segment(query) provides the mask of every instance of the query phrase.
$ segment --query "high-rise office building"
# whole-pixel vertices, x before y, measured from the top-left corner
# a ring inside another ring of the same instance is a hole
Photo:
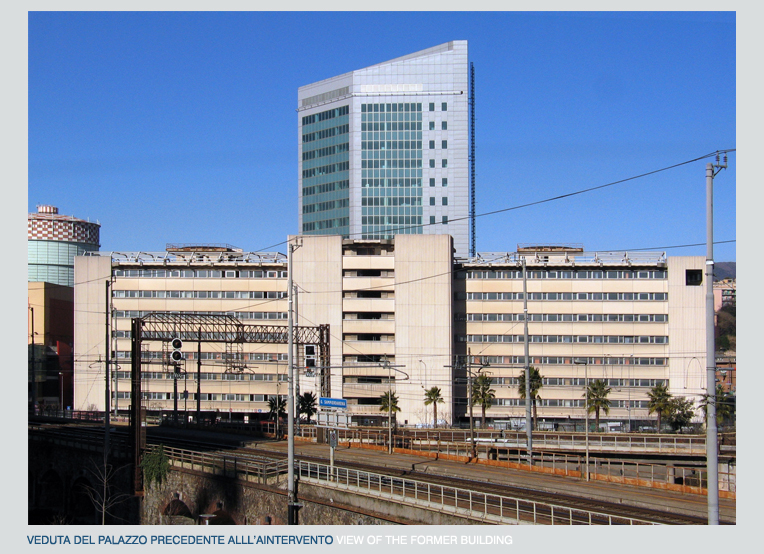
[[[457,257],[467,257],[469,249],[469,142],[467,41],[453,41],[382,63],[301,87],[298,92],[299,156],[299,227],[302,234],[340,235],[357,240],[391,238],[397,234],[451,234]]]

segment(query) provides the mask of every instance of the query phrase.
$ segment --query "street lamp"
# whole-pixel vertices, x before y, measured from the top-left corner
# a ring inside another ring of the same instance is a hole
[[[585,369],[585,392],[584,396],[585,402],[585,476],[585,480],[589,482],[589,458],[588,415],[588,398],[589,394],[588,387],[588,358],[585,358],[583,361],[573,360],[575,365],[584,365]]]

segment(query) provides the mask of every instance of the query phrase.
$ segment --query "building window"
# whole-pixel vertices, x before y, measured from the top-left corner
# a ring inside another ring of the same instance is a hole
[[[703,278],[702,270],[696,269],[687,269],[686,272],[686,286],[701,286]]]
[[[430,140],[429,143],[429,148],[431,149],[435,149],[435,142],[434,140]]]
[[[448,222],[448,216],[442,216],[442,224],[447,224]]]
[[[448,185],[448,179],[446,178],[442,178],[442,186],[445,187]]]
[[[430,197],[429,202],[430,205],[433,206],[435,205],[435,199],[434,197]]]
[[[447,104],[448,103],[444,102],[442,104],[442,111],[447,111]]]
[[[430,216],[430,224],[434,224],[436,223],[435,218],[435,216]]]
[[[441,125],[441,129],[443,130],[447,130],[447,121],[442,121]]]
[[[436,186],[435,185],[435,178],[430,178],[429,181],[429,185],[432,187]]]
[[[435,123],[434,121],[430,121],[429,124],[429,130],[435,130]]]
[[[447,159],[442,159],[442,168],[447,168]]]
[[[435,103],[429,103],[429,111],[434,112],[435,110]]]
[[[442,149],[447,149],[447,140],[442,140]]]
[[[430,168],[435,168],[435,160],[430,158],[429,163]]]
[[[442,200],[442,204],[443,206],[447,206],[448,204],[448,199],[447,197],[443,197]]]

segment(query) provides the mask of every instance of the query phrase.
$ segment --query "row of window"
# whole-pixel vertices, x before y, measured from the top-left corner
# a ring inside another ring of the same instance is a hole
[[[446,178],[442,178],[441,181],[441,185],[444,187],[448,186],[448,179]],[[434,178],[430,178],[429,181],[429,186],[431,187],[435,187],[435,183],[436,179]]]
[[[405,131],[422,131],[422,121],[388,121],[386,122],[363,122],[361,125],[362,132],[381,132],[390,131],[394,132]]]
[[[436,160],[430,158],[429,163],[429,167],[431,168],[435,168],[436,166]],[[447,168],[448,166],[448,160],[446,159],[442,159],[441,162],[441,167],[443,168]]]
[[[385,159],[381,160],[362,160],[361,165],[362,169],[386,169],[384,168],[397,169],[402,168],[406,169],[417,168],[422,168],[422,159],[416,159],[388,160]]]
[[[572,365],[579,363],[586,362],[589,366],[606,365],[634,365],[665,366],[667,362],[666,358],[640,357],[618,357],[614,356],[594,357],[535,356],[531,356],[529,364],[537,366],[540,365]],[[525,365],[525,356],[481,356],[483,361],[493,365]],[[462,358],[459,362],[463,365],[467,362]]]
[[[435,206],[436,204],[436,198],[434,197],[430,197],[429,200],[429,205],[431,206]],[[448,205],[448,197],[442,197],[441,200],[441,205],[446,206]]]
[[[368,188],[372,187],[379,188],[393,188],[400,187],[404,188],[411,187],[422,187],[422,182],[421,178],[373,178],[375,179],[367,178],[362,178],[361,183],[363,188]]]
[[[447,140],[442,140],[441,143],[441,149],[447,149]],[[429,149],[435,149],[435,142],[434,140],[430,140],[429,143]]]
[[[348,160],[343,162],[340,162],[303,170],[302,174],[303,178],[309,178],[320,175],[325,175],[337,172],[345,171],[349,171],[349,164]]]
[[[448,224],[449,221],[448,216],[444,215],[441,218],[441,224],[446,225],[444,224]],[[436,217],[437,216],[431,215],[429,221],[430,224],[432,225],[436,224]]]
[[[288,278],[288,271],[272,270],[199,270],[185,269],[181,270],[169,269],[115,269],[112,274],[116,277],[145,278],[255,278],[259,279],[270,278]]]
[[[349,199],[343,199],[321,202],[314,204],[307,204],[303,205],[303,214],[312,213],[331,210],[334,209],[339,209],[349,207]]]
[[[403,206],[422,206],[421,197],[401,196],[403,197],[363,197],[361,206],[365,207]]]
[[[668,387],[670,381],[663,379],[604,379],[608,387],[628,387],[633,388],[638,387],[651,388],[660,385],[664,385]],[[542,378],[542,386],[586,386],[586,378]],[[519,386],[520,382],[520,377],[496,377],[491,379],[491,385]],[[590,378],[588,382],[592,382],[596,379]]]
[[[324,220],[313,222],[307,222],[303,223],[303,232],[309,232],[319,230],[347,227],[349,224],[349,217],[341,217],[337,218]]]
[[[668,321],[668,314],[529,314],[528,320],[534,322],[659,322],[664,323]],[[520,313],[471,313],[467,314],[461,313],[454,316],[455,321],[464,321],[511,322],[524,321],[524,314]]]
[[[302,193],[303,197],[339,190],[349,189],[349,180],[345,179],[328,183],[314,185],[303,188]]]
[[[392,113],[401,112],[422,112],[422,103],[389,103],[383,104],[361,104],[361,113],[371,113],[375,112],[379,113],[386,112]]]
[[[628,292],[620,293],[610,293],[588,292],[570,293],[539,292],[535,293],[528,293],[528,300],[558,301],[666,301],[669,294],[660,292],[652,293],[632,293]],[[461,293],[455,293],[455,300],[523,300],[523,292],[479,292]]]
[[[222,373],[202,372],[200,375],[202,381],[210,381],[214,380],[229,381],[261,381],[270,382],[275,381],[284,382],[288,381],[288,376],[287,372],[276,374],[238,373]],[[172,380],[175,375],[171,372],[153,372],[141,371],[142,380]],[[121,380],[131,380],[131,371],[118,371],[117,378]],[[186,373],[188,380],[196,380],[197,376],[196,372],[190,371]]]
[[[362,140],[361,145],[363,151],[384,151],[392,156],[401,150],[406,151],[411,151],[422,150],[422,140],[374,140]],[[419,157],[419,153],[414,152],[401,156],[407,158],[414,158]]]
[[[267,402],[272,395],[256,394],[200,393],[200,401],[219,401],[242,402]],[[141,395],[144,400],[173,400],[173,392],[142,392]],[[195,392],[189,392],[185,393],[180,391],[178,393],[178,399],[192,400],[196,401],[197,396]],[[117,391],[116,398],[119,399],[129,400],[131,397],[131,391]],[[112,398],[116,397],[113,393]],[[278,395],[283,397],[285,395]]]
[[[319,122],[349,114],[349,106],[341,106],[341,107],[332,109],[318,113],[302,117],[302,124],[303,126]]]
[[[305,161],[349,151],[349,143],[343,143],[308,151],[303,151],[302,156],[302,160]]]
[[[540,407],[547,407],[552,408],[557,407],[585,409],[586,405],[585,399],[543,399],[539,398],[536,403]],[[645,400],[610,400],[610,408],[626,408],[630,401],[630,408],[643,409],[647,409],[649,401]],[[526,403],[525,399],[515,398],[496,398],[491,401],[493,406],[525,407]]]
[[[668,344],[668,336],[633,336],[611,335],[529,335],[529,343],[579,343],[612,344]],[[482,334],[480,335],[457,335],[457,342],[488,343],[524,343],[524,335],[490,334]]]
[[[349,133],[349,124],[344,124],[339,126],[317,131],[311,133],[303,134],[301,142],[306,143],[327,138]]]
[[[113,298],[173,298],[196,299],[278,299],[287,298],[288,295],[286,291],[191,291],[169,290],[113,290]]]
[[[213,312],[209,311],[205,312],[200,311],[188,312],[171,312],[164,312],[165,313],[179,313],[188,314],[211,315],[229,315],[235,317],[240,320],[284,320],[289,318],[287,312]],[[155,311],[135,310],[113,310],[113,317],[119,319],[125,318],[129,319],[136,318],[142,318],[151,313],[156,313]]]
[[[393,215],[391,216],[362,216],[362,225],[422,225],[422,217],[419,215]]]
[[[527,279],[648,279],[667,279],[667,270],[610,270],[606,271],[600,270],[527,270]],[[457,273],[457,278],[464,279],[523,279],[523,274],[522,270],[493,271],[489,270],[473,270]]]

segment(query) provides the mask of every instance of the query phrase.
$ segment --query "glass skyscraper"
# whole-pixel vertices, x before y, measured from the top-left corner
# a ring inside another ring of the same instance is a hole
[[[469,254],[468,60],[467,41],[453,41],[379,64],[301,87],[298,92],[299,154],[299,221],[301,234],[337,234],[354,239],[384,239],[399,234],[451,234],[458,258]]]

